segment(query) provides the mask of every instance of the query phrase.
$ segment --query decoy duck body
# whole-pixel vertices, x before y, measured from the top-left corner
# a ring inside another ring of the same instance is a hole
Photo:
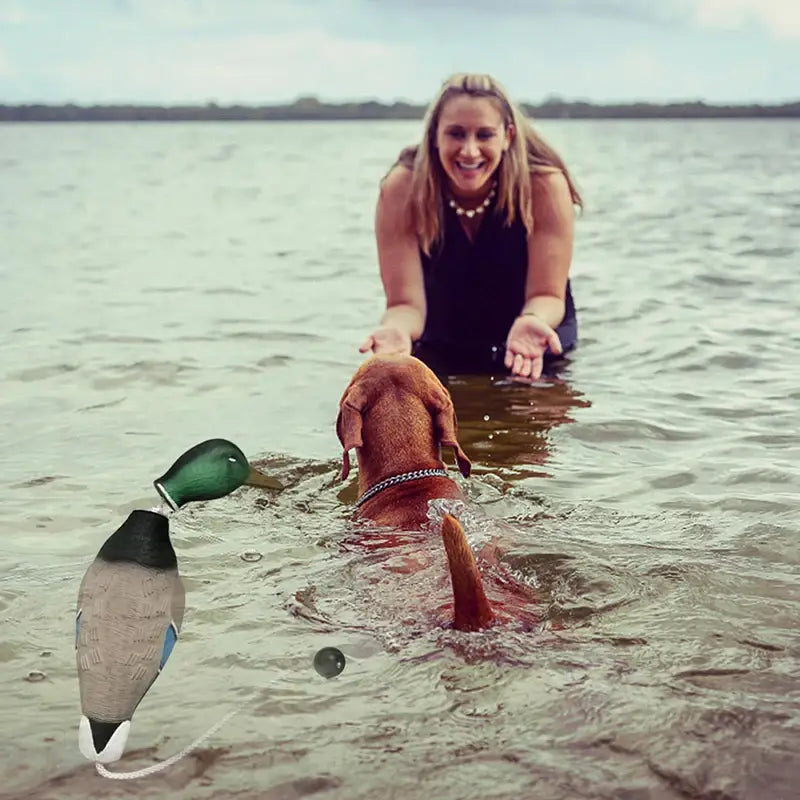
[[[134,711],[163,668],[179,636],[184,615],[185,594],[169,532],[168,516],[157,511],[135,510],[105,542],[83,577],[78,595],[76,625],[76,651],[82,714],[79,727],[79,750],[88,760],[108,763],[118,760],[124,751]],[[166,473],[154,481],[155,488],[173,511],[188,503],[224,497],[243,485],[279,488],[278,482],[253,468],[237,445],[223,439],[213,439],[194,446],[175,461]]]

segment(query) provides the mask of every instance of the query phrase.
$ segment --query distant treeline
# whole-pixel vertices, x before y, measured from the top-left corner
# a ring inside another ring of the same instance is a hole
[[[179,106],[120,105],[0,105],[0,122],[216,121],[248,121],[379,120],[420,120],[424,114],[425,106],[399,102],[386,104],[375,101],[334,104],[320,101],[317,97],[303,97],[290,104],[257,106],[208,104]],[[702,101],[662,104],[651,103],[603,104],[569,101],[553,98],[538,104],[523,103],[522,108],[529,117],[536,119],[649,119],[800,118],[800,101],[775,105],[726,105],[708,104]]]

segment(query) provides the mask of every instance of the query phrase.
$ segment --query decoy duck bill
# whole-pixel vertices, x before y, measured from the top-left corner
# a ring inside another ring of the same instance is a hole
[[[276,479],[261,472],[249,464],[249,470],[245,485],[272,489],[281,489],[282,485]]]

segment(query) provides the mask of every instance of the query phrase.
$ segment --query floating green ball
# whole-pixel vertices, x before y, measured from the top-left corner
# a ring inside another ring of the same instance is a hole
[[[344,654],[338,648],[332,647],[324,647],[318,651],[315,655],[313,663],[316,671],[319,675],[329,679],[338,676],[345,669],[346,661]]]

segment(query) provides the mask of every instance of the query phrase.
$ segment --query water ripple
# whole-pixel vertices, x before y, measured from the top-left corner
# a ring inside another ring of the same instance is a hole
[[[77,699],[70,621],[80,577],[104,540],[132,508],[155,503],[152,481],[189,445],[215,434],[232,438],[276,481],[276,489],[243,488],[228,497],[183,508],[169,523],[188,594],[182,641],[136,713],[131,764],[167,758],[239,703],[244,709],[213,741],[164,775],[175,797],[250,796],[455,797],[552,798],[789,798],[799,783],[797,535],[800,400],[795,256],[800,248],[797,124],[783,121],[549,121],[546,136],[565,153],[588,203],[577,225],[572,280],[582,328],[579,348],[542,380],[524,387],[497,375],[451,378],[459,441],[473,462],[463,514],[491,597],[513,597],[519,615],[482,634],[462,634],[449,627],[453,593],[437,531],[379,531],[351,522],[357,477],[341,482],[342,453],[335,427],[338,399],[362,358],[356,348],[383,308],[371,223],[379,180],[400,149],[419,135],[416,121],[373,123],[0,126],[2,281],[6,337],[0,344],[6,434],[0,442],[3,490],[0,676],[6,689],[0,731],[11,770],[3,789],[9,797],[84,798],[126,789],[99,782],[74,745]],[[335,645],[348,657],[343,674],[326,681],[312,667],[315,652]]]

